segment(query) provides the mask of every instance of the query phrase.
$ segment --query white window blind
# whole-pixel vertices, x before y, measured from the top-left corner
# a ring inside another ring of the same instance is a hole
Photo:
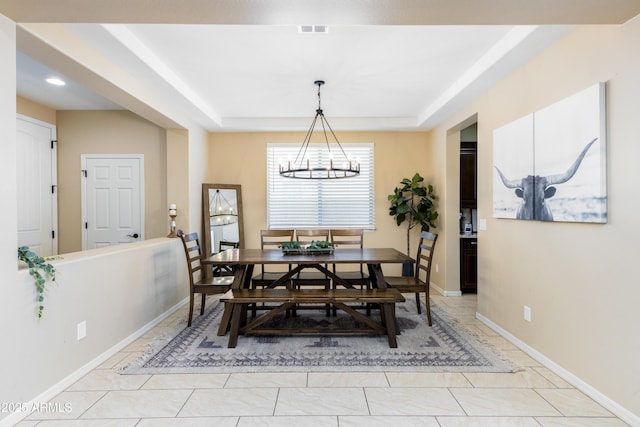
[[[374,229],[373,143],[341,143],[342,147],[349,157],[360,160],[360,174],[355,177],[336,179],[300,179],[286,178],[279,175],[279,164],[295,158],[300,148],[299,144],[280,144],[272,143],[267,145],[267,222],[269,228],[353,228]],[[328,154],[326,144],[310,145],[307,150],[310,159],[324,157],[328,161]]]

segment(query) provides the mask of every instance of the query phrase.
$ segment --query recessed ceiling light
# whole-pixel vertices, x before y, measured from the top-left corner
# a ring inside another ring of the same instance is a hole
[[[58,86],[63,86],[67,84],[62,80],[58,78],[54,77],[51,77],[46,79],[46,82],[50,84]]]

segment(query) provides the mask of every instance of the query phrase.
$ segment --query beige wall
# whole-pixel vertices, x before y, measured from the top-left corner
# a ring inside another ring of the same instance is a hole
[[[17,113],[51,124],[56,124],[56,110],[30,100],[19,96],[16,96],[16,105]]]
[[[210,144],[208,143],[209,133],[204,130],[198,129],[190,129],[189,134],[188,157],[189,162],[187,170],[189,186],[189,221],[185,230],[197,230],[201,231],[203,221],[202,210],[202,183],[207,181],[207,177],[211,170],[208,163]]]
[[[388,196],[405,176],[409,178],[418,171],[428,182],[432,182],[434,176],[433,165],[435,161],[428,144],[429,133],[425,132],[337,132],[340,142],[374,142],[374,158],[375,218],[376,230],[365,234],[365,245],[393,247],[404,252],[406,248],[406,232],[404,227],[398,227],[388,212]],[[266,145],[271,142],[289,142],[300,145],[304,137],[304,133],[211,133],[210,138],[210,151],[208,177],[210,183],[240,184],[242,188],[245,235],[245,246],[256,248],[260,245],[259,230],[267,227],[266,212]],[[392,274],[401,274],[392,266],[385,266],[385,270]],[[442,280],[437,274],[431,279],[437,283]],[[416,236],[412,241],[412,251],[415,251]],[[436,183],[436,192],[440,193],[441,189]]]
[[[167,147],[165,130],[130,112],[121,110],[111,111],[57,111],[58,149],[59,254],[78,251],[82,249],[81,230],[81,154],[144,154],[145,206],[145,238],[149,239],[168,235],[167,186]]]
[[[190,230],[189,220],[191,210],[190,206],[189,185],[190,178],[189,173],[189,167],[184,167],[189,164],[189,131],[181,129],[168,129],[167,134],[167,204],[173,203],[177,205],[176,229]],[[167,215],[167,221],[170,221]]]
[[[433,132],[434,144],[443,148],[452,142],[450,130],[471,115],[478,114],[478,176],[479,218],[486,218],[488,229],[479,235],[479,285],[478,312],[508,333],[600,393],[640,417],[640,370],[636,367],[640,356],[640,311],[637,307],[640,295],[635,265],[640,229],[637,224],[640,201],[638,195],[640,144],[637,137],[640,133],[640,18],[621,26],[596,26],[579,28],[504,80]],[[533,222],[492,218],[492,131],[508,122],[546,106],[600,81],[606,82],[608,132],[607,165],[609,221],[606,225]],[[455,149],[447,153],[447,162],[451,167],[444,171],[447,182],[455,180]],[[532,307],[532,319],[530,323],[523,320],[523,305]]]

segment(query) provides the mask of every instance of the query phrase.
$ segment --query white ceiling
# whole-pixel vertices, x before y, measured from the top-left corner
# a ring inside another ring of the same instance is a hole
[[[122,109],[119,105],[103,97],[86,87],[81,85],[59,72],[37,61],[19,51],[16,58],[17,80],[17,93],[21,96],[41,103],[57,110],[87,110]],[[50,77],[61,77],[67,84],[63,87],[47,84],[45,80]]]
[[[238,6],[231,23],[194,23],[182,17],[179,23],[171,23],[169,10],[168,22],[136,24],[101,22],[87,12],[79,18],[93,23],[46,22],[48,18],[31,15],[11,2],[12,10],[0,1],[0,10],[18,21],[17,94],[57,109],[103,109],[126,108],[163,126],[176,127],[202,126],[210,130],[300,130],[308,128],[318,103],[314,81],[319,79],[327,81],[322,88],[322,106],[331,125],[337,130],[426,129],[433,126],[570,30],[574,22],[567,19],[558,25],[511,25],[499,21],[490,25],[400,25],[416,15],[407,10],[402,19],[384,25],[364,24],[368,19],[350,18],[349,22],[340,14],[321,22],[311,22],[310,14],[302,24],[330,24],[326,34],[301,34],[285,15],[279,20],[275,10],[261,16],[269,25],[243,22],[237,17],[259,19],[248,12],[256,3],[237,0],[224,3]],[[58,75],[67,81],[66,87],[51,87],[43,81],[51,75]],[[640,11],[640,2],[633,0],[634,9],[625,16],[612,18],[623,22]],[[368,3],[373,11],[375,2],[345,0],[340,5]],[[564,4],[573,0],[555,0],[559,11]],[[127,22],[125,18],[110,17],[111,22]],[[625,0],[608,0],[608,4],[629,3]],[[132,10],[130,20],[138,23],[137,14]],[[199,15],[195,9],[190,15],[195,20]],[[74,3],[70,1],[48,0],[55,3]],[[61,16],[50,21],[66,21]]]

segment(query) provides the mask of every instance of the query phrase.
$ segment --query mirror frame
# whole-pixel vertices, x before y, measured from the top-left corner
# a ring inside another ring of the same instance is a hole
[[[232,189],[236,190],[237,209],[238,219],[237,223],[238,225],[239,247],[244,248],[244,235],[242,202],[241,185],[223,184],[218,184],[202,183],[202,235],[201,240],[203,244],[204,253],[208,258],[212,253],[210,232],[209,191],[212,189]]]

